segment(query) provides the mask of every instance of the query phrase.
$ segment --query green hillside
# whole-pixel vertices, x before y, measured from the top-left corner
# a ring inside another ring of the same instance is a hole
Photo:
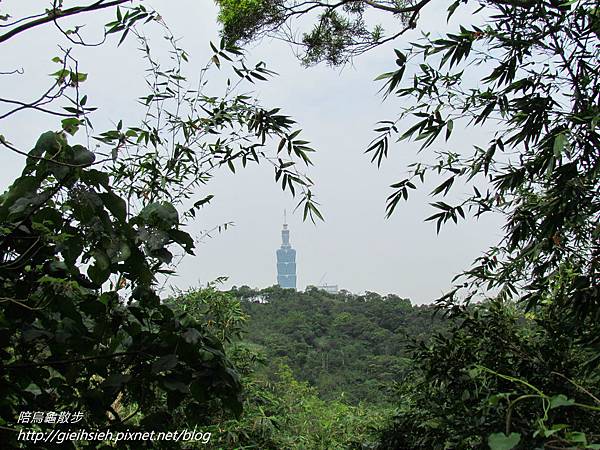
[[[316,387],[321,398],[327,400],[343,399],[350,404],[356,404],[361,401],[383,403],[390,399],[389,392],[395,382],[402,379],[410,365],[406,349],[413,340],[424,340],[441,327],[440,317],[434,317],[433,308],[412,306],[409,300],[393,295],[381,296],[373,291],[358,296],[345,291],[338,294],[330,294],[315,288],[300,292],[273,287],[258,291],[244,287],[230,291],[242,300],[244,311],[249,315],[245,340],[257,344],[268,358],[282,358],[291,368],[295,377]]]

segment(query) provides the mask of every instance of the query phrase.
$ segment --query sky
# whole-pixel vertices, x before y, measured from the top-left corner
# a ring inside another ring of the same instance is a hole
[[[363,152],[374,135],[372,131],[378,120],[394,118],[402,105],[397,98],[382,99],[375,77],[394,68],[394,48],[404,48],[423,31],[438,33],[454,27],[456,21],[446,24],[446,12],[436,8],[436,1],[423,14],[420,28],[388,45],[375,49],[340,70],[323,65],[304,69],[287,44],[269,38],[247,46],[247,59],[252,62],[263,61],[280,75],[255,87],[253,93],[266,105],[280,108],[294,118],[316,152],[313,158],[314,166],[307,170],[326,221],[315,224],[303,221],[300,211],[292,213],[297,201],[275,183],[273,169],[265,163],[232,173],[223,170],[197,195],[215,194],[215,198],[186,228],[194,237],[221,224],[233,222],[227,230],[200,241],[195,256],[184,257],[169,285],[183,289],[203,285],[219,277],[229,277],[224,287],[248,285],[259,289],[276,284],[276,250],[281,242],[283,211],[287,209],[292,246],[297,250],[298,288],[303,289],[306,285],[335,284],[354,293],[373,291],[383,294],[393,293],[419,304],[431,302],[449,289],[453,276],[467,268],[480,253],[501,239],[501,218],[492,216],[445,226],[437,236],[433,222],[423,222],[432,212],[427,194],[436,185],[435,180],[398,207],[391,219],[385,219],[385,199],[390,193],[389,185],[405,177],[407,165],[415,160],[418,147],[405,141],[392,145],[389,159],[378,169]],[[117,48],[113,40],[97,48],[73,48],[82,71],[89,73],[85,91],[99,109],[93,116],[97,129],[140,114],[136,99],[143,94],[144,66],[132,39]],[[49,74],[57,70],[50,58],[61,53],[57,43],[67,48],[70,44],[50,25],[23,34],[0,45],[0,72],[22,67],[24,74],[0,77],[0,98],[32,99],[51,82]],[[220,40],[213,1],[184,0],[170,1],[155,0],[148,3],[157,9],[191,57],[186,71],[193,79],[212,55],[208,42]],[[55,118],[24,111],[0,122],[0,133],[19,148],[30,149],[41,132],[60,127]],[[493,131],[472,127],[455,127],[453,136],[444,147],[461,152],[486,143]],[[23,157],[2,149],[0,153],[0,190],[9,186],[24,164]],[[64,24],[84,24],[88,36],[100,36],[102,25],[112,19],[114,11],[80,16]],[[17,17],[40,8],[40,0],[2,0],[0,10]],[[470,11],[460,11],[455,19],[461,23],[472,20]],[[468,195],[458,187],[454,200]],[[148,30],[160,49],[160,36]],[[65,7],[86,2],[65,1]]]

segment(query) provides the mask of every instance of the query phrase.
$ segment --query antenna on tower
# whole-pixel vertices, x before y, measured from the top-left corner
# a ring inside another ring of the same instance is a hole
[[[284,211],[284,225],[287,225],[287,212],[285,208]]]

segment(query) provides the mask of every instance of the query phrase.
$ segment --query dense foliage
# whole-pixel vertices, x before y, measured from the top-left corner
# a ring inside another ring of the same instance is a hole
[[[586,372],[581,369],[592,353],[582,349],[573,337],[563,333],[565,323],[549,317],[526,318],[520,309],[509,303],[494,302],[471,308],[464,314],[460,323],[451,327],[448,334],[432,336],[432,340],[411,349],[412,372],[399,386],[398,407],[392,425],[382,436],[381,448],[434,449],[461,449],[486,448],[499,449],[600,448],[600,402],[594,396],[600,385],[600,371]]]
[[[278,450],[283,448],[288,449],[364,449],[376,447],[381,429],[391,414],[391,408],[368,404],[350,405],[343,400],[323,400],[308,383],[299,381],[293,376],[290,368],[283,364],[276,367],[270,372],[253,374],[243,379],[245,391],[244,413],[241,419],[221,422],[214,427],[216,439],[215,447],[223,450],[242,447]]]
[[[239,410],[239,382],[216,339],[193,322],[184,325],[175,320],[171,309],[162,305],[154,287],[162,255],[170,244],[177,243],[191,251],[191,237],[180,229],[178,211],[167,202],[151,202],[136,214],[127,214],[126,202],[112,190],[109,174],[90,167],[95,156],[81,145],[70,146],[60,133],[48,132],[42,136],[29,156],[24,172],[0,199],[0,218],[2,225],[2,265],[0,279],[2,284],[1,325],[3,370],[0,387],[2,393],[1,408],[3,424],[13,423],[22,411],[84,411],[86,425],[90,427],[109,423],[116,428],[126,426],[115,405],[119,398],[134,402],[146,410],[143,426],[151,427],[172,423],[169,411],[189,389],[196,394],[192,408],[197,409],[205,401],[219,398],[228,409]]]
[[[244,386],[244,411],[240,419],[221,417],[212,429],[218,437],[217,448],[244,446],[264,448],[300,448],[465,449],[599,448],[600,403],[595,394],[600,381],[600,372],[582,370],[592,351],[583,349],[574,338],[562,333],[564,323],[550,313],[534,316],[509,303],[493,301],[468,308],[459,320],[432,318],[432,307],[412,307],[408,301],[395,296],[331,294],[312,288],[303,293],[273,287],[259,291],[243,287],[225,293],[212,290],[191,291],[174,299],[177,308],[205,321],[209,328],[219,329]],[[386,344],[399,346],[385,354]]]
[[[337,395],[324,395],[317,389],[326,387],[299,380],[288,364],[298,367],[303,355],[296,356],[292,348],[285,347],[296,335],[288,325],[294,325],[293,316],[298,316],[299,305],[303,300],[313,307],[312,311],[307,309],[305,317],[310,324],[318,317],[324,322],[323,313],[331,304],[332,296],[319,297],[319,292],[302,294],[273,287],[259,292],[244,288],[233,291],[240,297],[210,289],[188,291],[168,301],[183,320],[187,317],[201,321],[207,329],[214,330],[225,346],[236,371],[240,374],[243,387],[243,414],[238,419],[224,414],[213,418],[214,425],[208,428],[215,437],[207,448],[224,449],[240,448],[281,449],[325,449],[374,448],[377,444],[380,430],[391,414],[391,408],[372,403],[379,400],[375,391],[374,398],[353,406],[352,399],[344,395],[341,388],[336,390]],[[358,381],[352,379],[353,375],[369,368],[348,364],[335,373],[344,386],[351,386]],[[256,344],[264,334],[268,340],[277,338],[282,342],[278,351],[288,352],[289,357],[278,356],[271,348]],[[249,299],[258,297],[269,298],[269,303],[249,303]],[[262,334],[258,330],[270,321],[274,328],[283,325],[281,329],[266,328]],[[361,309],[358,301],[353,308],[357,317]],[[329,367],[321,373],[332,373]],[[325,302],[322,307],[318,307],[321,299]],[[348,356],[362,357],[361,353]]]
[[[424,340],[443,326],[438,317],[434,318],[432,307],[413,307],[408,300],[393,295],[381,296],[372,292],[361,295],[354,295],[350,293],[330,294],[315,288],[300,293],[275,287],[257,291],[242,287],[231,292],[245,300],[241,305],[250,317],[247,324],[245,340],[260,346],[269,358],[282,358],[292,370],[295,377],[315,387],[321,398],[328,400],[343,399],[346,403],[355,404],[361,402],[384,403],[390,400],[389,395],[395,382],[403,377],[412,363],[407,357],[407,345],[413,340]]]

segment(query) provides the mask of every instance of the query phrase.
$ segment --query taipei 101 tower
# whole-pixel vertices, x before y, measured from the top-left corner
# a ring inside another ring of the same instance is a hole
[[[283,288],[296,289],[296,250],[291,247],[289,240],[289,233],[287,222],[286,214],[284,210],[284,222],[282,232],[282,246],[276,251],[277,259],[277,282],[279,286]]]

